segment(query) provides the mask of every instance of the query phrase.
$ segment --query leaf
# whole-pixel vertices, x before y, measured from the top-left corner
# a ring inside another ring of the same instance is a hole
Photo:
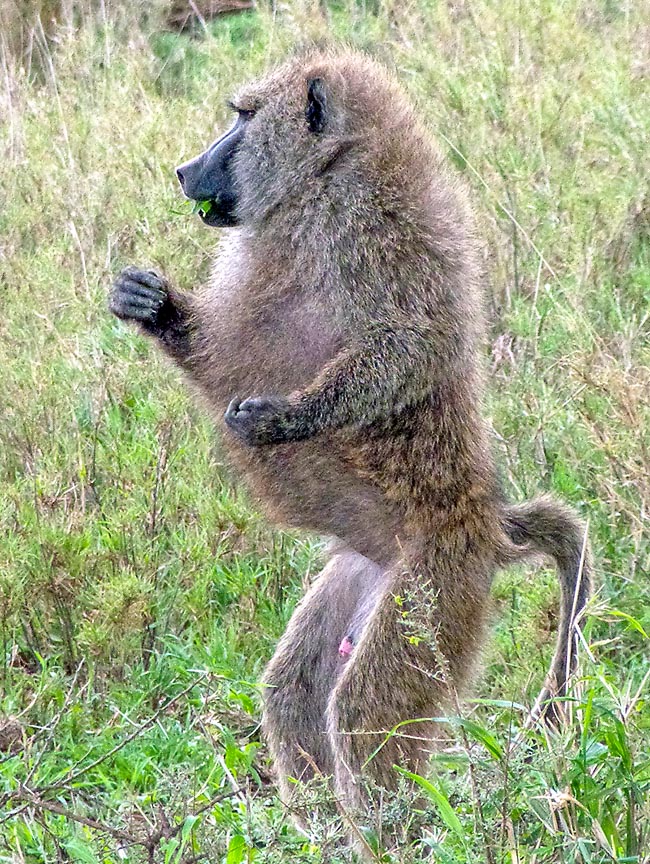
[[[236,834],[231,839],[228,846],[228,850],[226,860],[226,864],[241,864],[244,860],[248,848],[244,835]]]
[[[96,864],[97,859],[93,851],[85,840],[79,837],[65,841],[62,845],[64,850],[69,856],[69,860],[75,861],[79,864]]]
[[[378,834],[373,828],[366,826],[359,826],[359,830],[365,840],[376,857],[380,854],[380,844]]]
[[[201,817],[198,815],[188,815],[185,819],[183,825],[181,833],[181,837],[184,844],[189,838],[191,833],[197,822],[199,822]]]
[[[526,713],[530,710],[526,706],[520,703],[509,700],[489,699],[474,698],[474,699],[467,700],[469,704],[480,705],[484,705],[490,707],[494,707],[515,710]]]
[[[173,837],[165,844],[164,849],[165,854],[164,859],[165,864],[170,864],[174,860],[175,854],[181,847],[181,841],[177,837]]]
[[[235,690],[230,690],[229,696],[232,700],[238,702],[245,712],[251,716],[255,714],[256,708],[255,704],[252,699],[248,694]]]
[[[202,215],[207,216],[210,212],[212,208],[214,203],[212,200],[206,199],[207,200],[194,201],[192,207],[191,214],[202,213]]]
[[[457,723],[473,738],[483,744],[490,754],[499,762],[503,757],[503,749],[493,735],[486,729],[474,721],[460,718]]]
[[[592,689],[588,693],[588,697],[583,709],[582,730],[581,739],[582,737],[582,745],[583,749],[586,749],[586,744],[593,714],[593,707],[594,693]]]
[[[466,770],[469,763],[468,754],[460,752],[448,753],[442,751],[432,753],[429,759],[430,762],[442,766],[447,770]]]
[[[464,830],[460,821],[449,801],[446,795],[428,780],[417,774],[405,770],[397,766],[394,766],[398,773],[412,780],[422,788],[435,805],[445,825],[465,843]]]
[[[615,609],[611,609],[607,612],[614,617],[625,620],[629,624],[631,628],[637,631],[647,639],[650,639],[650,637],[645,630],[639,621],[628,613]]]

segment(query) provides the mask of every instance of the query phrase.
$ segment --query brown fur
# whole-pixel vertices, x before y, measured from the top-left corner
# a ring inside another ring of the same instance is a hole
[[[362,804],[361,774],[388,788],[396,783],[395,762],[419,771],[432,745],[433,723],[421,722],[386,740],[386,733],[404,721],[436,717],[471,678],[484,635],[491,582],[497,567],[542,550],[558,559],[563,591],[563,619],[553,673],[563,693],[574,614],[583,607],[590,581],[585,567],[575,607],[573,603],[583,532],[574,516],[548,499],[510,508],[501,497],[481,409],[483,386],[480,358],[484,327],[477,252],[463,194],[401,90],[381,67],[355,52],[304,55],[241,92],[234,102],[255,113],[233,163],[242,225],[224,234],[208,287],[193,297],[170,292],[163,318],[149,328],[206,394],[220,425],[231,397],[272,396],[256,421],[260,439],[254,447],[224,427],[222,440],[272,520],[338,538],[337,550],[296,611],[266,671],[264,727],[285,793],[289,777],[310,777],[314,767],[333,776],[336,790],[350,805]],[[304,121],[308,87],[315,78],[324,82],[330,114],[323,135],[311,135]],[[355,648],[346,660],[338,656],[338,644],[351,631]],[[118,299],[112,302],[116,315],[130,317]]]

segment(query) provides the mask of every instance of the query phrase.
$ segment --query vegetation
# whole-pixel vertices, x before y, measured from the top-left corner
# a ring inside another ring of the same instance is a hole
[[[451,736],[420,783],[425,803],[394,795],[383,803],[384,831],[359,825],[376,861],[506,864],[650,862],[650,531],[650,209],[647,150],[650,128],[648,32],[643,0],[486,0],[330,1],[319,6],[298,0],[215,21],[189,35],[165,32],[160,4],[74,0],[56,27],[3,21],[0,98],[0,367],[3,373],[0,407],[0,862],[333,862],[350,860],[337,843],[338,823],[321,820],[303,834],[291,826],[292,803],[277,800],[260,734],[257,679],[305,584],[318,569],[320,546],[310,539],[271,531],[229,477],[212,426],[175,373],[143,339],[108,315],[105,296],[113,275],[126,263],[153,265],[187,288],[206,276],[214,237],[182,203],[172,168],[204,147],[226,121],[225,98],[236,84],[266,68],[307,36],[343,38],[394,65],[438,140],[470,185],[484,251],[491,330],[485,361],[491,372],[490,411],[506,488],[515,500],[551,489],[588,517],[599,587],[584,625],[580,669],[561,730],[526,730],[525,719],[551,655],[559,598],[553,571],[522,568],[503,573],[495,587],[494,635],[472,700],[443,722]]]

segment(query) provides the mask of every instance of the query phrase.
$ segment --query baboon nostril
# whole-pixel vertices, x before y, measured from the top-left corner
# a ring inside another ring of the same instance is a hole
[[[183,173],[180,168],[176,168],[176,173],[178,180],[180,184],[183,189],[185,188],[185,178]]]

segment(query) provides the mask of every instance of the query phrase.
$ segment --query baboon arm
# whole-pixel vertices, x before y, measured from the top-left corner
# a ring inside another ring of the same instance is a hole
[[[264,396],[232,401],[225,416],[226,424],[252,446],[304,440],[329,429],[335,429],[357,423],[370,425],[383,418],[393,416],[402,408],[421,400],[435,386],[438,358],[434,350],[432,335],[423,328],[382,326],[373,328],[358,347],[344,349],[329,363],[306,389],[287,396]]]
[[[370,424],[377,420],[394,414],[396,409],[419,399],[431,386],[432,351],[430,341],[424,334],[412,328],[408,329],[381,327],[369,334],[360,348],[343,350],[335,359],[326,366],[308,388],[295,396],[297,412],[312,435],[327,428],[337,428],[360,421]]]
[[[305,438],[328,429],[334,429],[357,423],[369,425],[396,414],[403,408],[419,401],[434,389],[440,366],[432,334],[422,327],[384,327],[373,328],[358,348],[344,350],[322,370],[309,387],[291,397],[295,414],[295,426]]]

